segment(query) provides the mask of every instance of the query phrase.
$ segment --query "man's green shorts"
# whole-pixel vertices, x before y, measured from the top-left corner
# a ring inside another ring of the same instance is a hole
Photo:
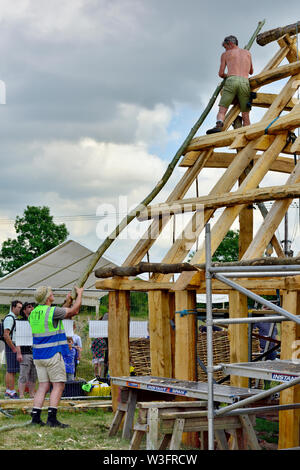
[[[228,108],[233,101],[236,96],[239,102],[241,111],[246,112],[250,111],[250,107],[246,105],[248,104],[250,97],[250,89],[249,80],[246,78],[232,75],[226,78],[221,99],[218,106],[222,106]]]

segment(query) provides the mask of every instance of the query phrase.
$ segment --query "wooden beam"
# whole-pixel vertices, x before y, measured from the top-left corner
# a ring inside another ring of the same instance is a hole
[[[243,258],[245,260],[262,255],[266,247],[281,221],[288,208],[292,201],[292,199],[286,199],[281,201],[275,201],[272,207],[260,228],[256,234],[253,241],[246,252]],[[293,172],[288,179],[287,184],[296,184],[300,182],[300,162],[298,162]]]
[[[197,210],[212,209],[223,207],[229,207],[237,205],[251,204],[263,201],[269,201],[280,200],[290,198],[295,198],[300,196],[300,187],[299,183],[294,183],[296,184],[265,187],[252,189],[243,193],[238,192],[226,193],[219,196],[205,196],[175,201],[170,204],[163,203],[147,207],[137,219],[141,221],[152,218],[169,214],[178,214],[192,212]],[[97,271],[95,271],[96,277],[102,277],[97,275]],[[101,273],[101,267],[97,270]]]
[[[252,77],[249,80],[250,86],[252,89],[263,86],[278,80],[291,76],[296,75],[300,70],[300,61],[298,61],[269,70]]]
[[[134,265],[141,261],[158,237],[171,218],[172,217],[165,217],[160,220],[154,220],[148,228],[124,262],[124,266],[130,265]],[[186,193],[196,178],[199,173],[204,167],[207,160],[211,155],[212,151],[207,151],[200,153],[198,151],[198,157],[194,166],[188,169],[180,181],[173,190],[167,199],[168,202],[182,198]]]
[[[282,27],[275,28],[264,32],[257,35],[256,41],[259,45],[263,46],[269,43],[277,40],[286,34],[290,34],[293,35],[297,34],[298,30],[300,30],[300,22],[297,22],[292,24]]]
[[[256,107],[269,108],[272,104],[278,95],[271,93],[257,93],[257,97],[252,101],[252,106]],[[285,106],[283,109],[286,111],[291,111],[295,104],[293,100],[290,100]]]
[[[292,144],[291,148],[291,152],[294,153],[296,153],[300,151],[300,137],[297,137],[296,141]]]
[[[108,338],[109,361],[110,375],[113,376],[129,376],[130,372],[129,336],[130,297],[130,293],[122,291],[109,292],[109,305]],[[118,404],[118,393],[119,389],[117,385],[112,385],[112,400],[113,410],[116,411]]]
[[[180,315],[179,311],[195,309],[196,307],[196,292],[194,291],[175,292],[175,374],[175,378],[182,380],[196,380],[196,356],[195,352],[196,330],[196,315],[194,314]]]
[[[230,353],[230,362],[233,363],[248,362],[248,324],[231,324],[229,327]],[[229,319],[247,317],[248,315],[247,297],[236,291],[231,291],[229,294]],[[230,382],[232,386],[241,387],[248,387],[248,378],[232,375]]]
[[[272,122],[272,120],[264,120],[256,124],[255,124],[230,131],[226,131],[199,137],[194,139],[193,140],[188,148],[188,151],[202,150],[210,148],[223,147],[230,146],[234,141],[238,137],[244,136],[248,140],[254,140],[264,135],[267,129],[268,134],[277,134],[292,130],[300,126],[300,112],[297,108],[286,115],[279,117],[276,121]]]
[[[259,184],[267,172],[271,164],[276,158],[281,149],[284,147],[286,140],[286,135],[278,135],[275,140],[268,150],[264,153],[264,157],[257,162],[253,167],[238,190],[239,194],[254,188]],[[227,207],[222,214],[213,227],[211,233],[211,240],[212,254],[214,253],[225,236],[236,218],[243,207],[243,205],[238,205],[240,206]],[[180,275],[175,285],[175,289],[183,290],[190,283],[193,277],[193,273],[184,272]],[[193,264],[204,262],[205,258],[205,248],[203,244],[200,249],[196,252],[190,261]]]
[[[236,153],[230,152],[213,152],[211,156],[207,161],[205,165],[206,168],[228,168],[228,167],[236,156]],[[270,171],[280,172],[290,174],[293,170],[295,165],[294,158],[287,157],[283,156],[279,156],[271,166],[269,170]],[[191,166],[195,163],[193,159],[186,159],[184,158],[180,166],[185,167]],[[270,140],[267,145],[257,145],[255,149],[264,151],[270,146]],[[253,159],[255,163],[259,158],[261,158],[261,154],[256,154]],[[260,138],[262,139],[265,137],[272,139],[272,142],[276,137],[267,135]],[[286,151],[286,147],[284,150]],[[300,150],[298,153],[300,154]]]
[[[168,282],[157,284],[159,283],[149,281],[137,280],[130,280],[119,278],[114,278],[112,279],[108,279],[96,281],[95,285],[96,289],[100,289],[106,291],[114,290],[127,291],[136,291],[147,292],[153,290],[169,290],[173,284]]]
[[[278,97],[274,101],[272,105],[265,114],[263,120],[270,120],[271,123],[274,118],[278,117],[278,114],[284,105],[291,99],[295,92],[295,86],[297,86],[300,75],[300,73],[290,79],[286,84]],[[224,178],[226,178],[231,171],[233,163],[243,156],[244,158],[244,152],[253,151],[257,141],[255,140],[238,153],[232,164],[225,173],[218,183]],[[185,286],[190,284],[191,278],[188,273],[182,273],[177,282],[177,286],[182,289]],[[178,237],[182,240],[180,246],[181,254],[184,252],[183,248],[183,244],[185,244],[185,255],[193,245],[191,240],[188,244],[183,233]],[[195,232],[194,242],[201,232],[203,228],[213,213],[205,210],[204,215],[203,227],[199,227]],[[193,263],[198,263],[203,254],[203,250],[200,255],[199,249],[194,258]],[[185,259],[177,256],[173,258],[173,262]],[[194,223],[194,219],[192,217],[192,221],[187,225],[187,229],[191,230],[190,226]],[[179,255],[179,246],[176,246],[177,255]],[[242,170],[239,175],[244,171],[247,166],[247,164]],[[175,253],[175,248],[173,246],[171,250]],[[254,167],[255,169],[259,162],[257,162]],[[269,162],[269,169],[272,163],[273,162]],[[231,210],[228,207],[226,211]],[[258,161],[265,160],[263,158]],[[255,186],[260,183],[258,181]],[[272,144],[269,150],[272,148]],[[251,160],[247,163],[249,164]]]
[[[300,410],[287,410],[279,412],[279,437],[278,448],[281,449],[296,447],[300,446]],[[280,359],[285,360],[300,359],[299,347],[300,341],[300,327],[294,322],[283,322],[281,325],[281,352]],[[300,292],[290,291],[283,294],[283,308],[296,315],[300,315]],[[300,399],[300,387],[298,384],[297,386],[284,390],[280,393],[280,404],[286,404],[299,403]]]
[[[148,295],[149,315],[150,356],[151,360],[151,375],[162,377],[172,377],[173,372],[172,353],[172,337],[170,320],[174,318],[174,304],[171,299],[174,295],[164,291],[150,291]]]

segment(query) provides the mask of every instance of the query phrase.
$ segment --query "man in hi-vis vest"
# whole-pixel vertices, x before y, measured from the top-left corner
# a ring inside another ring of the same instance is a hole
[[[53,427],[65,427],[69,426],[59,422],[56,417],[57,409],[59,402],[65,386],[66,378],[65,364],[63,358],[63,351],[68,349],[67,341],[62,320],[71,318],[79,313],[82,299],[83,288],[76,288],[77,296],[73,306],[71,306],[72,300],[69,293],[63,307],[51,307],[54,298],[51,287],[41,286],[35,291],[35,299],[38,304],[30,314],[29,319],[33,336],[33,357],[37,372],[39,386],[34,398],[34,402],[32,412],[32,424],[44,425],[45,424],[41,419],[41,412],[46,394],[52,384],[48,414],[47,425]]]

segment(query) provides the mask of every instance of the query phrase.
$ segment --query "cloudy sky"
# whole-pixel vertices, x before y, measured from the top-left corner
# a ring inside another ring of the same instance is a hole
[[[239,37],[241,48],[247,43],[260,20],[266,19],[265,30],[295,22],[298,0],[290,0],[286,9],[279,1],[247,1],[157,0],[15,0],[0,0],[1,61],[0,76],[6,87],[6,104],[0,104],[1,165],[0,182],[0,242],[14,236],[13,223],[17,214],[21,216],[27,205],[48,205],[57,222],[66,222],[71,238],[92,249],[98,249],[105,228],[95,216],[106,210],[106,226],[113,229],[118,216],[124,216],[127,209],[139,203],[159,180],[168,164],[207,104],[220,80],[217,75],[223,37],[232,33]],[[144,225],[128,233],[128,239],[110,248],[108,255],[113,261],[121,262],[135,242],[134,238],[145,229]],[[255,43],[251,49],[256,74],[276,51],[276,43],[261,47]],[[200,191],[204,195],[215,182],[217,172],[206,171],[201,174]],[[184,172],[177,168],[172,179],[156,201],[162,201]],[[216,106],[198,134],[204,133],[215,120]],[[167,237],[159,243],[161,248],[169,246]],[[296,229],[291,215],[291,231]],[[161,255],[153,250],[153,258]]]

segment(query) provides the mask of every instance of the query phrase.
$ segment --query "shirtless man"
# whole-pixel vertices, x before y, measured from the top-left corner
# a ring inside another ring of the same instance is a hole
[[[207,131],[207,134],[223,131],[224,119],[228,108],[236,96],[239,102],[242,113],[243,126],[250,125],[249,113],[250,109],[249,103],[250,95],[249,74],[253,73],[252,57],[249,51],[238,48],[238,39],[234,36],[229,36],[224,39],[222,46],[226,49],[225,50],[221,57],[221,62],[219,72],[219,76],[226,79],[221,99],[219,105],[219,112],[217,116],[217,122],[215,127]],[[227,73],[225,73],[225,69],[227,66]]]

